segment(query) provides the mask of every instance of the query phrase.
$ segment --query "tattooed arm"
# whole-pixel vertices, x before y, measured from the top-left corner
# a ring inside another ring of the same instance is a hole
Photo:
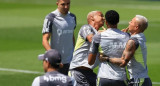
[[[134,55],[134,54],[136,50],[136,45],[134,40],[129,40],[126,45],[126,46],[125,50],[124,50],[121,58],[111,58],[105,57],[109,59],[108,61],[112,63],[116,64],[122,67],[126,66],[127,64]]]

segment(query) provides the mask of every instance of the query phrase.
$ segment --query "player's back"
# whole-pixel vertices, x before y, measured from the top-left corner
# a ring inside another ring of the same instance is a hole
[[[128,41],[129,37],[129,35],[128,34],[121,31],[118,29],[110,28],[100,34],[99,37],[100,35],[99,42],[100,40],[99,45],[100,45],[99,49],[99,52],[104,54],[110,57],[119,57],[119,58],[121,57],[123,52],[125,48],[126,42]],[[98,77],[111,79],[118,80],[124,80],[126,77],[125,68],[122,68],[116,65],[111,63],[104,62],[100,64],[99,73],[98,72]]]

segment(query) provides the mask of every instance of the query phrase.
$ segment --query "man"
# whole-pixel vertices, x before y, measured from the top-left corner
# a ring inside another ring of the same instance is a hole
[[[92,40],[93,35],[96,34],[100,27],[102,27],[104,24],[104,17],[102,13],[103,12],[97,11],[93,11],[89,13],[88,14],[87,18],[88,24],[82,26],[80,30],[79,29],[79,33],[78,36],[77,41],[73,55],[73,59],[72,59],[70,67],[70,71],[69,75],[73,77],[76,81],[77,82],[77,86],[96,86],[96,75],[93,71],[93,66],[90,66],[88,63],[88,53],[90,45],[90,44]]]
[[[71,78],[65,75],[58,72],[56,71],[61,67],[62,67],[61,59],[61,55],[59,54],[57,50],[53,49],[49,50],[44,54],[42,55],[39,55],[38,59],[41,60],[43,60],[43,66],[45,73],[43,76],[39,76],[35,78],[32,84],[32,86],[73,86],[74,84],[74,80]]]
[[[123,32],[118,29],[117,30],[119,19],[119,15],[116,11],[112,10],[108,10],[105,15],[106,23],[108,29],[106,31],[99,33],[101,34],[96,34],[93,38],[89,52],[90,53],[88,57],[88,62],[90,65],[94,64],[96,58],[97,52],[102,53],[111,57],[115,57],[115,56],[120,58],[122,54],[125,47],[125,45],[129,38],[129,36],[128,34]],[[126,86],[124,80],[126,79],[126,75],[125,68],[122,68],[114,64],[113,64],[106,62],[102,62],[99,67],[98,76],[97,85],[100,86]]]
[[[148,75],[147,60],[147,52],[146,41],[145,37],[143,33],[147,28],[148,26],[148,22],[146,18],[144,16],[140,15],[136,15],[129,23],[129,29],[131,36],[129,40],[126,45],[126,47],[121,58],[107,58],[107,57],[105,58],[109,60],[108,61],[116,64],[123,67],[127,65],[130,77],[130,83],[129,81],[128,86],[152,86],[152,83]]]
[[[43,38],[42,43],[44,47],[47,51],[51,49],[56,49],[62,56],[62,63],[64,64],[63,68],[59,69],[59,73],[60,72],[67,75],[68,74],[69,64],[72,58],[74,47],[74,30],[76,26],[76,19],[75,15],[69,12],[70,4],[70,0],[57,0],[57,9],[46,16],[46,18],[45,18],[42,32],[43,34]],[[49,40],[50,39],[51,39],[49,44]]]

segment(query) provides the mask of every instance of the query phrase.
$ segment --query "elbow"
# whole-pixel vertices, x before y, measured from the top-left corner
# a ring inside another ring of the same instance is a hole
[[[94,63],[95,62],[88,61],[89,66],[90,65],[93,65]]]
[[[127,65],[120,65],[120,67],[125,67]]]
[[[123,63],[119,65],[121,66],[119,67],[124,67],[128,64]]]

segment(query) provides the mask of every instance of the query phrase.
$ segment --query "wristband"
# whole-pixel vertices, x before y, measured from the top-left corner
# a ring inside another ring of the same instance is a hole
[[[109,58],[107,58],[106,61],[109,62]]]

